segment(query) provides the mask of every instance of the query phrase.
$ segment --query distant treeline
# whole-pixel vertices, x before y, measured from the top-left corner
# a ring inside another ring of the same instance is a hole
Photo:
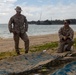
[[[41,25],[39,24],[43,25],[47,25],[58,24],[63,24],[64,20],[46,20],[42,21],[38,20],[39,21],[31,21],[27,22],[30,24],[34,24]],[[76,24],[76,19],[69,19],[71,22],[71,24]]]

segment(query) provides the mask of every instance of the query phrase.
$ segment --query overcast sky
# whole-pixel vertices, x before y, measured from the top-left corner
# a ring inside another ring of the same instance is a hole
[[[8,23],[10,17],[14,15],[15,14],[15,10],[13,10],[17,7],[15,6],[20,6],[22,9],[23,10],[22,13],[23,14],[26,16],[28,21],[35,20],[39,20],[40,19],[40,15],[42,12],[41,20],[46,20],[47,19],[51,20],[52,18],[52,20],[59,19],[63,20],[64,19],[71,19],[69,18],[73,19],[76,18],[76,0],[0,0],[0,23]]]

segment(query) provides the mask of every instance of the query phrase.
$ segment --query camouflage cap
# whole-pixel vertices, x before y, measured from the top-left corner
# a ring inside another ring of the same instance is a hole
[[[21,7],[18,6],[14,9],[17,11],[22,11]]]

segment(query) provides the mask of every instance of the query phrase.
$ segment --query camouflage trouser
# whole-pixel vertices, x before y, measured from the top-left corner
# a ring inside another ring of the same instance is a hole
[[[21,38],[24,42],[25,47],[25,51],[28,51],[29,49],[29,39],[26,33],[13,33],[14,35],[15,47],[17,53],[21,53],[19,51],[19,38]]]
[[[60,41],[59,44],[58,52],[70,51],[71,49],[72,44],[73,46],[74,41],[70,40],[65,40],[67,41]],[[66,47],[65,48],[65,46],[66,46]]]

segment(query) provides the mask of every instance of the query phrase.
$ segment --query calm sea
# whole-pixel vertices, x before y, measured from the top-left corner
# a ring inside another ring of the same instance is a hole
[[[61,26],[62,27],[64,25],[29,25],[28,32],[26,33],[30,36],[40,35],[51,34],[57,33]],[[9,38],[13,37],[13,34],[8,31],[8,25],[6,24],[0,24],[0,37],[3,38]],[[76,25],[69,25],[74,29],[72,30],[76,31]]]

